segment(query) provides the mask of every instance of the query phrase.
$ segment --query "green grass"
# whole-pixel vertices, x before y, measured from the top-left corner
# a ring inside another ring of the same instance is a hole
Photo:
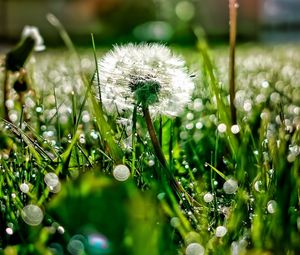
[[[197,242],[203,246],[207,254],[265,254],[299,254],[300,248],[299,182],[300,124],[300,61],[299,46],[293,45],[264,46],[260,45],[245,45],[237,48],[237,94],[237,111],[239,131],[236,135],[231,132],[227,72],[228,65],[227,48],[221,47],[210,50],[202,41],[196,48],[186,49],[175,47],[174,51],[184,55],[197,85],[192,101],[181,116],[174,119],[164,117],[156,119],[154,123],[162,143],[162,148],[171,170],[184,192],[178,197],[167,185],[161,173],[163,169],[156,158],[142,117],[137,115],[133,128],[120,122],[117,116],[107,116],[89,91],[89,86],[95,70],[93,49],[79,50],[80,60],[71,52],[65,49],[47,51],[38,55],[27,66],[32,90],[26,93],[24,111],[18,102],[18,94],[12,90],[10,96],[11,100],[10,115],[12,123],[3,122],[1,130],[0,223],[0,246],[5,254],[170,254],[185,254],[187,245]],[[36,226],[27,225],[22,218],[22,209],[29,204],[34,204],[43,210],[43,220]],[[119,163],[127,165],[132,173],[130,179],[124,182],[117,182],[112,176],[112,169]],[[48,172],[55,172],[61,184],[60,190],[51,190],[43,180]],[[228,232],[222,237],[216,236],[216,228],[224,225]],[[106,245],[101,251],[92,240],[102,240]],[[21,183],[29,184],[29,192],[25,193],[20,190]],[[211,202],[205,202],[204,197],[208,192],[214,196]],[[226,131],[217,131],[220,123],[226,124]],[[100,57],[106,50],[97,49],[96,56]],[[235,192],[234,181],[239,185]],[[90,239],[96,235],[98,239]]]

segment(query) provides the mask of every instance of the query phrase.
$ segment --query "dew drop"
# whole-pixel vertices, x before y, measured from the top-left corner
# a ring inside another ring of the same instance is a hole
[[[270,200],[267,204],[267,210],[270,214],[274,214],[276,212],[277,206],[277,202],[274,200]]]
[[[35,226],[39,225],[42,222],[43,218],[43,213],[41,209],[37,206],[32,204],[29,204],[24,207],[21,212],[21,216],[25,223],[29,224],[27,225]]]
[[[155,165],[155,161],[152,159],[148,161],[148,166],[152,167],[153,166]]]
[[[185,250],[186,255],[203,255],[205,253],[205,249],[204,248],[201,244],[197,243],[193,243],[189,244],[186,248],[186,252]]]
[[[163,200],[165,198],[166,194],[163,192],[162,192],[158,194],[157,197],[159,200]]]
[[[54,187],[59,183],[59,179],[57,175],[55,173],[51,172],[49,173],[47,173],[44,178],[44,180],[47,186],[50,187]]]
[[[237,191],[238,187],[238,184],[236,180],[232,179],[228,179],[223,185],[223,189],[226,194],[233,194]]]
[[[13,229],[9,227],[5,229],[5,232],[9,235],[13,235]]]
[[[269,82],[265,80],[261,83],[262,88],[268,88],[269,86]]]
[[[129,168],[125,165],[119,164],[121,165],[118,165],[114,168],[113,173],[114,178],[119,181],[125,181],[129,178],[130,174],[130,172]]]
[[[231,128],[231,132],[234,134],[238,134],[240,131],[240,127],[237,125],[233,125]]]
[[[57,232],[60,234],[64,234],[65,230],[62,226],[58,226],[57,228]]]
[[[172,217],[170,221],[170,225],[175,228],[179,227],[180,225],[180,219],[177,217]]]
[[[71,239],[67,246],[67,250],[73,255],[85,254],[84,253],[84,244],[79,240],[75,239]]]
[[[227,232],[227,228],[223,226],[218,226],[216,229],[216,234],[215,232],[216,237],[221,237],[225,236]]]
[[[60,192],[61,188],[61,184],[59,181],[56,186],[52,187],[53,186],[49,186],[49,189],[51,193],[56,193]]]
[[[201,122],[197,122],[196,125],[196,129],[202,129],[203,125],[203,123]]]
[[[226,124],[222,123],[220,123],[217,128],[217,130],[221,133],[225,133],[227,128]]]
[[[212,194],[209,192],[207,193],[203,196],[204,201],[207,203],[208,203],[212,202],[214,197],[213,194]]]
[[[261,190],[262,185],[262,181],[256,181],[254,184],[254,189],[258,192],[262,191]]]
[[[29,192],[29,188],[28,184],[24,183],[23,182],[20,186],[20,190],[24,193],[28,193]]]

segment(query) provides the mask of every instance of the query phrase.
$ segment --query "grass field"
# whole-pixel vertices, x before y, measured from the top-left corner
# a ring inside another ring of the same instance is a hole
[[[9,93],[8,107],[10,122],[3,120],[0,132],[1,145],[0,206],[0,246],[4,254],[107,254],[166,255],[183,254],[190,255],[213,254],[300,254],[299,172],[300,157],[300,47],[296,45],[242,45],[237,48],[236,71],[236,104],[238,120],[236,125],[231,125],[228,90],[228,48],[219,46],[209,50],[204,42],[199,42],[198,47],[183,48],[172,47],[173,52],[183,55],[196,85],[192,100],[178,118],[159,116],[154,119],[154,124],[168,167],[168,171],[162,166],[153,148],[142,114],[130,115],[122,114],[108,115],[89,89],[95,73],[95,62],[93,49],[78,49],[79,57],[67,49],[48,49],[44,52],[32,56],[27,66],[29,90],[17,93],[13,88]],[[96,54],[99,59],[108,49],[97,49]],[[175,178],[177,190],[170,185],[170,176]],[[17,78],[13,74],[10,78],[11,88]],[[1,68],[0,82],[4,80],[4,72]],[[112,171],[121,166],[120,172]]]

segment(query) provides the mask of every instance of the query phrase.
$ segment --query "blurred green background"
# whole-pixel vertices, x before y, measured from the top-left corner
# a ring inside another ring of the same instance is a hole
[[[20,33],[25,25],[33,25],[39,27],[44,38],[48,45],[57,45],[61,43],[56,31],[46,20],[46,15],[50,12],[54,14],[61,20],[76,43],[90,45],[90,33],[94,33],[97,43],[108,44],[113,42],[132,41],[147,41],[176,42],[182,44],[193,43],[195,39],[192,31],[194,27],[202,27],[208,37],[212,40],[222,41],[227,40],[228,28],[228,1],[216,0],[0,0],[0,37],[2,44],[13,42],[19,38]],[[300,0],[240,0],[238,14],[238,35],[241,40],[286,41],[300,41]]]

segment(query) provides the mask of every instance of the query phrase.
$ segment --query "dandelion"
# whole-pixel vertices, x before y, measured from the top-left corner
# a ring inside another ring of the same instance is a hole
[[[19,44],[6,55],[6,69],[14,72],[19,70],[23,68],[25,63],[32,52],[33,51],[41,51],[45,49],[44,42],[42,37],[39,32],[38,28],[33,26],[25,26],[22,32],[21,37]]]
[[[110,113],[126,111],[130,110],[132,111],[135,105],[142,108],[149,107],[152,116],[163,115],[171,117],[179,115],[190,100],[194,88],[194,84],[185,66],[185,61],[180,57],[173,54],[170,49],[162,45],[156,44],[143,44],[139,45],[130,44],[122,46],[115,46],[113,50],[105,55],[99,62],[99,76],[100,85],[97,78],[94,83],[100,87],[101,97],[104,108]]]
[[[43,39],[40,34],[38,28],[31,26],[25,26],[22,33],[20,41],[16,47],[15,47],[6,54],[5,63],[5,70],[3,91],[4,117],[7,121],[9,119],[8,112],[9,111],[5,104],[8,99],[9,89],[9,80],[10,72],[19,72],[19,79],[15,82],[14,87],[18,93],[25,92],[28,88],[28,80],[27,73],[24,68],[26,62],[33,51],[41,51],[45,49]],[[19,101],[23,104],[22,100]]]
[[[38,28],[34,26],[25,26],[22,32],[22,33],[21,37],[24,39],[28,37],[31,37],[34,41],[34,50],[37,51],[41,51],[45,50],[44,40],[43,39],[39,32]]]
[[[95,83],[99,89],[99,99],[106,111],[110,113],[132,112],[134,117],[138,111],[143,114],[155,153],[164,169],[171,186],[175,189],[177,194],[184,192],[169,169],[155,132],[151,116],[164,115],[171,117],[179,115],[190,100],[194,88],[194,84],[186,69],[184,60],[180,57],[173,54],[167,47],[157,44],[141,44],[139,45],[129,44],[124,46],[116,47],[110,52],[105,55],[99,62],[99,66],[98,70],[101,75],[96,75]]]

